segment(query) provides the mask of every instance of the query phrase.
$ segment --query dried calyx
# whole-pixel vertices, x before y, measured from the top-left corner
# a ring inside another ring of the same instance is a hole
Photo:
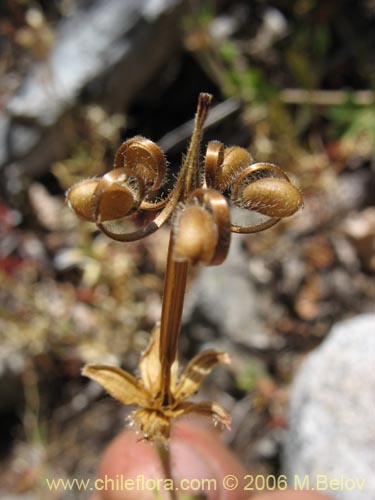
[[[166,176],[166,161],[160,148],[148,139],[138,136],[124,142],[116,153],[113,169],[101,177],[83,180],[72,187],[67,194],[68,203],[79,217],[95,223],[102,232],[116,241],[133,241],[151,234],[173,216],[172,231],[168,253],[160,328],[155,329],[145,354],[141,358],[141,379],[137,380],[132,375],[117,368],[98,365],[84,367],[84,374],[100,383],[113,396],[125,404],[135,404],[139,406],[132,419],[145,438],[156,441],[168,441],[172,419],[186,413],[194,412],[206,415],[228,427],[230,418],[221,407],[214,403],[190,403],[184,400],[196,391],[202,380],[217,364],[229,362],[226,353],[211,351],[201,354],[190,363],[179,380],[176,375],[178,339],[189,263],[202,263],[206,265],[217,265],[225,261],[229,248],[231,232],[246,233],[258,232],[274,225],[282,218],[294,214],[302,205],[302,195],[280,168],[270,163],[255,163],[247,150],[237,146],[226,148],[219,140],[208,143],[203,165],[200,164],[200,151],[203,127],[211,100],[211,95],[202,93],[199,97],[194,129],[188,150],[183,160],[174,188],[162,198],[160,191]],[[230,210],[232,206],[247,212],[257,212],[264,219],[252,224],[236,224],[231,222]]]
[[[193,413],[212,417],[215,421],[229,428],[230,422],[230,416],[217,404],[209,401],[197,403],[189,402],[185,400],[198,391],[201,384],[204,380],[217,365],[230,363],[229,356],[223,351],[210,350],[199,354],[191,360],[183,372],[179,375],[177,359],[173,364],[170,385],[170,400],[167,407],[164,403],[163,396],[160,390],[162,371],[159,356],[160,328],[156,327],[152,333],[150,342],[148,347],[141,357],[140,364],[141,377],[137,379],[127,372],[119,368],[100,365],[88,365],[83,369],[83,374],[96,381],[104,387],[110,395],[122,403],[128,405],[135,405],[140,407],[129,416],[130,423],[142,432],[144,438],[155,441],[167,442],[170,436],[171,424],[174,418]]]

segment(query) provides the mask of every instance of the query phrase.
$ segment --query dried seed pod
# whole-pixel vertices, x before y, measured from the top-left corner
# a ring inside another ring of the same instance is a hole
[[[198,206],[187,206],[179,214],[175,223],[174,235],[175,239],[174,242],[175,260],[189,260],[196,262],[209,263],[215,251],[218,234],[216,225],[212,216],[205,208]]]
[[[93,222],[93,217],[91,207],[91,203],[92,197],[100,180],[101,179],[95,178],[83,180],[73,185],[67,192],[66,197],[68,204],[73,211],[81,218],[85,220]]]
[[[94,222],[99,223],[119,219],[131,215],[139,207],[144,193],[144,187],[138,178],[134,178],[132,183],[124,171],[124,169],[114,169],[103,176],[97,186],[92,196],[91,203],[91,211]]]
[[[102,194],[100,205],[98,222],[102,222],[119,219],[128,215],[135,205],[135,194],[128,187],[122,186],[115,183],[107,187],[107,188]]]
[[[102,178],[95,178],[82,180],[71,187],[68,191],[66,195],[67,200],[70,207],[79,217],[87,221],[94,222],[102,222],[119,219],[128,215],[134,211],[139,206],[141,199],[140,193],[144,191],[138,187],[136,182],[131,183],[123,183],[127,178],[123,171],[119,172],[120,169],[114,169]]]
[[[268,217],[268,220],[261,220],[256,223],[245,224],[242,222],[239,224],[235,222],[231,225],[232,232],[249,234],[265,230],[279,222],[282,217],[286,217],[295,213],[303,205],[303,198],[301,193],[290,181],[288,177],[280,168],[273,164],[265,162],[250,165],[243,170],[237,177],[231,188],[231,196],[232,202],[240,208],[252,210]]]
[[[198,188],[192,192],[186,201],[186,204],[177,216],[173,226],[173,230],[175,249],[175,258],[178,260],[184,260],[188,259],[194,262],[199,261],[207,265],[218,265],[224,261],[228,253],[230,241],[230,224],[229,207],[225,197],[215,190]]]
[[[270,217],[287,217],[293,215],[303,205],[303,198],[301,192],[292,184],[286,180],[272,177],[259,179],[249,184],[243,188],[241,198],[241,206],[248,209],[253,210]]]
[[[145,185],[147,191],[155,191],[161,186],[165,178],[166,172],[166,163],[164,155],[161,149],[152,141],[140,136],[135,136],[122,144],[116,153],[114,163],[114,168],[123,168],[127,174],[140,178]]]
[[[246,149],[236,146],[235,146],[224,149],[224,160],[220,167],[218,168],[216,176],[216,185],[219,189],[223,190],[228,188],[234,181],[240,172],[248,166],[249,166],[252,161],[252,158],[250,154]]]

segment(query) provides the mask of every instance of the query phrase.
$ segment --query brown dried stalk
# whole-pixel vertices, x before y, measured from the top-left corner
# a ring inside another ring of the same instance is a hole
[[[131,415],[131,420],[147,439],[161,443],[168,442],[172,420],[184,414],[192,412],[209,416],[229,428],[230,417],[220,406],[212,402],[192,403],[185,400],[197,391],[201,383],[217,364],[226,364],[230,361],[226,352],[208,351],[200,354],[190,361],[182,375],[178,377],[177,349],[189,262],[216,266],[224,261],[228,252],[231,232],[248,233],[261,231],[277,223],[280,219],[296,212],[302,206],[302,195],[280,168],[270,163],[254,163],[249,153],[242,148],[236,146],[225,149],[223,144],[212,140],[207,147],[204,164],[204,178],[200,170],[200,151],[203,126],[212,100],[209,94],[202,93],[199,97],[194,129],[188,150],[181,167],[175,186],[166,198],[160,199],[159,192],[166,174],[166,164],[162,150],[150,140],[138,136],[123,143],[116,154],[113,170],[102,177],[82,181],[71,188],[67,194],[68,202],[77,215],[96,224],[99,229],[111,238],[120,241],[132,241],[146,236],[155,231],[173,215],[174,217],[168,252],[160,328],[154,328],[148,348],[140,359],[141,379],[136,379],[130,374],[118,368],[98,365],[88,365],[83,370],[83,374],[97,381],[114,397],[125,404],[136,404],[139,408]],[[254,224],[231,223],[230,205],[242,210],[256,212],[261,219]]]

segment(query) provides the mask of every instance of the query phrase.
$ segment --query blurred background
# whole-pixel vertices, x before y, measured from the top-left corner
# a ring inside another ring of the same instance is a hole
[[[213,93],[214,103],[204,142],[214,139],[248,148],[257,161],[272,161],[287,171],[305,194],[305,208],[294,217],[261,234],[233,238],[231,253],[225,265],[212,269],[192,269],[179,348],[183,362],[207,346],[226,349],[232,355],[232,365],[208,379],[198,397],[218,400],[233,416],[233,432],[224,437],[252,473],[271,474],[280,472],[283,443],[286,435],[291,380],[305,355],[322,342],[335,322],[371,311],[375,294],[373,282],[375,266],[374,168],[375,8],[374,0],[295,0],[203,0],[1,0],[0,9],[0,487],[2,498],[17,499],[51,498],[55,499],[86,498],[84,492],[45,493],[44,477],[94,477],[98,459],[106,444],[124,428],[124,420],[129,411],[104,394],[98,385],[80,377],[80,368],[87,362],[109,363],[135,372],[140,352],[145,348],[151,328],[160,317],[164,268],[169,231],[167,226],[145,240],[129,244],[116,244],[97,232],[92,225],[78,220],[64,204],[64,191],[80,178],[101,174],[112,167],[114,153],[124,139],[138,133],[158,142],[167,155],[172,180],[187,145],[199,91]]]

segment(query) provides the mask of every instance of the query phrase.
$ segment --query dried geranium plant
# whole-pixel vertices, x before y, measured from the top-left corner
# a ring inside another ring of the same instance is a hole
[[[101,231],[114,240],[128,242],[142,238],[154,232],[173,216],[167,264],[160,326],[154,328],[149,345],[140,360],[140,379],[117,367],[90,365],[84,367],[83,374],[98,382],[115,398],[124,404],[135,405],[139,407],[131,416],[132,421],[145,438],[160,445],[169,441],[172,419],[188,413],[196,413],[210,416],[216,421],[229,428],[230,417],[218,404],[211,402],[192,403],[185,400],[197,391],[204,378],[219,364],[226,364],[230,361],[226,353],[213,350],[203,352],[190,361],[182,375],[178,375],[177,346],[189,262],[217,265],[224,261],[228,253],[231,232],[252,233],[264,230],[276,224],[280,219],[294,214],[302,205],[302,195],[280,168],[270,163],[255,163],[246,149],[235,146],[226,148],[218,141],[209,142],[201,169],[200,152],[203,126],[212,98],[210,94],[200,93],[194,127],[189,147],[173,189],[163,198],[160,193],[166,174],[166,162],[163,152],[155,143],[143,137],[137,136],[124,142],[116,153],[113,170],[101,177],[86,179],[73,186],[67,193],[68,202],[77,215],[96,224]],[[234,223],[230,217],[237,216],[242,221],[248,211],[258,214],[258,222]]]

